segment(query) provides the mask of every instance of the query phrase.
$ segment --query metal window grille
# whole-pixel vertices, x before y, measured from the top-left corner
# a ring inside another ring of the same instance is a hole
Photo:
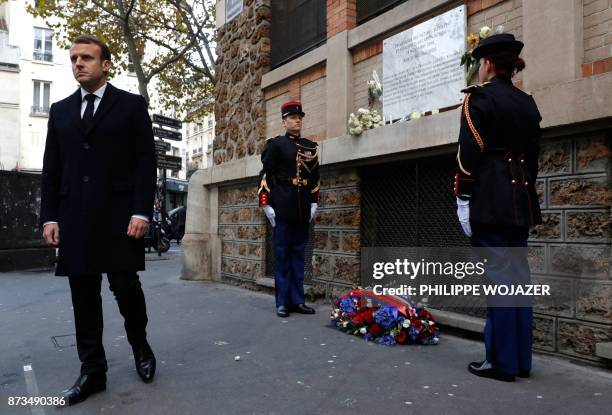
[[[357,19],[357,23],[360,24],[377,16],[385,12],[399,4],[404,2],[408,0],[357,0],[356,5]]]
[[[327,8],[325,0],[284,0],[271,2],[271,64],[273,68],[281,65],[293,59],[326,42],[327,26],[326,28]]]
[[[453,155],[442,156],[371,166],[361,169],[361,225],[362,247],[446,247],[469,246],[469,240],[463,233],[456,217],[456,201],[452,191],[453,172],[456,168]],[[480,303],[469,307],[454,308],[454,303],[451,299],[443,309],[482,317],[485,311]]]

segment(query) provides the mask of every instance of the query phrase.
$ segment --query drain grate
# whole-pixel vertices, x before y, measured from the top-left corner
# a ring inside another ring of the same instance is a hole
[[[65,335],[51,336],[51,340],[55,348],[59,348],[74,347],[76,346],[76,335],[74,334],[69,334]]]

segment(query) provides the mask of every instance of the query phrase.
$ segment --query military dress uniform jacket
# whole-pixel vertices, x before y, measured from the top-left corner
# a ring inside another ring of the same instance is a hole
[[[479,224],[508,226],[525,228],[542,222],[538,198],[535,187],[538,170],[539,142],[541,134],[539,124],[541,117],[535,102],[532,97],[514,86],[510,79],[495,77],[485,84],[470,87],[463,91],[467,93],[463,105],[457,157],[458,171],[455,176],[454,193],[461,198],[470,200],[470,222]]]
[[[289,134],[285,134],[267,140],[261,158],[263,167],[260,173],[258,192],[260,206],[268,205],[275,209],[276,219],[291,221],[310,221],[310,203],[318,203],[320,182],[319,173],[318,145],[313,141],[300,137],[295,137]]]

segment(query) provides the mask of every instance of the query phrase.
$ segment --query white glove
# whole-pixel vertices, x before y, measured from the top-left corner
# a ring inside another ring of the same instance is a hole
[[[314,218],[318,207],[318,204],[316,203],[311,203],[310,220],[311,222]]]
[[[275,227],[275,214],[274,210],[271,206],[267,205],[265,205],[264,207],[263,205],[263,210],[270,223],[272,227]]]
[[[460,223],[466,236],[471,237],[472,233],[470,222],[470,215],[469,200],[463,200],[458,197],[456,198],[457,204],[457,215]]]

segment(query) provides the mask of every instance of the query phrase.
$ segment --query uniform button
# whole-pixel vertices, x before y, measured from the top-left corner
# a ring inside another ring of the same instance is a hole
[[[90,147],[88,143],[83,143],[83,148],[86,150],[88,150]]]
[[[528,184],[527,180],[526,182],[525,180],[524,185],[527,186]]]
[[[508,162],[512,162],[512,158],[510,158],[509,157]]]
[[[87,182],[89,181],[89,177],[87,176],[83,176],[82,179],[83,182]]]
[[[515,184],[516,182],[516,181],[514,178],[511,182],[513,183],[511,184]]]
[[[524,163],[524,159],[521,159],[520,162],[522,165]]]

